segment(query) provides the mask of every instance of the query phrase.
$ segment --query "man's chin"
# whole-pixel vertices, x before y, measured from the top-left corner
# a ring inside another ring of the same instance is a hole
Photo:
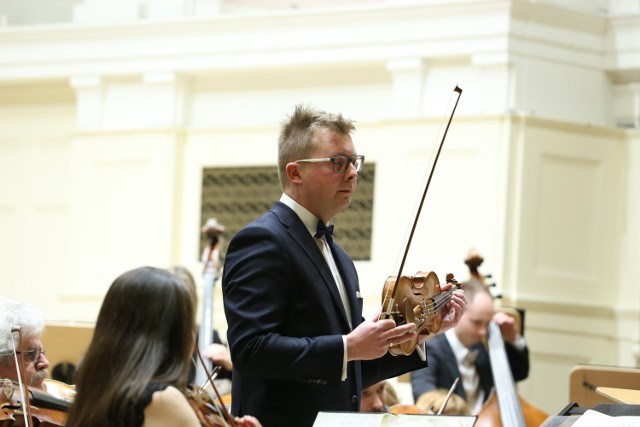
[[[41,371],[35,373],[33,377],[32,377],[30,382],[30,386],[35,388],[45,390],[44,381],[47,377],[48,379],[48,372],[45,370]]]

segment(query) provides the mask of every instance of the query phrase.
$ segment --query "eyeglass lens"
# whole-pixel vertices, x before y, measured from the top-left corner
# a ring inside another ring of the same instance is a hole
[[[349,164],[353,164],[357,172],[361,171],[363,163],[363,156],[349,156],[351,157],[343,156],[338,156],[333,158],[332,159],[334,172],[338,173],[342,173],[346,172]]]
[[[27,351],[23,353],[25,357],[25,361],[26,360],[30,362],[33,362],[39,359],[40,355],[44,355],[46,350],[42,349],[35,349],[33,350]]]

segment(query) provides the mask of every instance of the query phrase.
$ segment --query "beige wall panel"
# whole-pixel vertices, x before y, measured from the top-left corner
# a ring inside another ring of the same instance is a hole
[[[143,265],[168,266],[172,261],[172,241],[174,233],[175,170],[177,135],[171,131],[133,131],[78,135],[73,144],[73,156],[72,173],[74,177],[73,193],[75,202],[71,214],[73,225],[73,233],[71,237],[71,251],[74,263],[72,276],[64,285],[62,301],[70,307],[76,321],[94,320],[103,296],[114,279],[124,271]]]
[[[519,297],[550,301],[583,302],[611,307],[616,300],[616,291],[603,284],[616,279],[616,259],[618,252],[615,243],[620,233],[618,222],[621,203],[619,165],[621,148],[619,138],[615,133],[609,135],[543,126],[527,126],[523,170],[521,229],[519,269]]]
[[[0,293],[9,297],[26,301],[42,309],[45,315],[55,318],[61,315],[51,301],[56,301],[62,286],[69,274],[70,200],[70,145],[74,109],[68,105],[44,102],[47,98],[43,96],[40,104],[33,103],[32,94],[15,91],[10,99],[16,102],[1,106],[0,134],[11,137],[0,140],[0,179],[4,182],[0,207],[2,218],[0,226],[3,230],[3,242],[0,246],[3,266],[0,270]],[[42,94],[50,94],[48,90],[43,90]]]
[[[20,139],[3,137],[0,141],[0,183],[2,181],[0,203],[0,232],[3,237],[0,247],[0,295],[11,296],[19,278],[18,262],[20,253],[16,248],[20,243],[21,230],[24,225],[21,221],[22,206],[20,202],[20,193],[22,179]]]
[[[501,228],[499,210],[503,195],[498,183],[500,169],[496,163],[500,156],[500,122],[492,119],[484,121],[468,120],[463,116],[455,117],[444,145],[421,212],[403,273],[413,274],[420,270],[433,270],[441,277],[451,271],[461,280],[467,279],[468,271],[463,261],[469,248],[476,247],[483,252],[489,261],[485,267],[493,271],[497,261],[495,244]],[[382,281],[389,275],[396,274],[434,159],[447,120],[436,120],[387,122],[379,126],[364,124],[359,127],[358,136],[366,147],[358,150],[367,154],[367,162],[376,162],[376,185],[374,199],[374,211],[372,263],[359,262],[358,266],[365,292],[379,293]]]
[[[538,314],[534,312],[527,312],[529,327],[527,333],[527,339],[531,353],[531,369],[529,378],[519,385],[520,393],[545,410],[551,413],[556,413],[568,403],[569,375],[572,368],[576,365],[585,363],[606,365],[612,363],[616,349],[615,338],[607,332],[614,327],[610,318],[598,316],[573,316],[558,314],[554,315]],[[551,325],[568,325],[575,332],[569,333]],[[593,324],[593,328],[584,326]]]

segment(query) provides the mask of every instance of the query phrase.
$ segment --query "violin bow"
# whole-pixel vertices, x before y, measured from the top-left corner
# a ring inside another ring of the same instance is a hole
[[[14,359],[16,364],[18,380],[18,383],[22,391],[22,398],[21,405],[23,409],[23,414],[25,421],[25,427],[31,427],[33,418],[32,417],[28,386],[23,380],[26,376],[24,356],[24,351],[22,351],[22,342],[21,327],[17,326],[12,326],[11,329],[12,343],[13,341]],[[16,344],[13,338],[13,333],[18,332],[18,342],[20,345],[20,358],[17,357],[18,352],[16,349]]]
[[[220,404],[222,414],[226,422],[232,427],[237,427],[235,420],[228,411],[222,400],[213,380],[214,378],[212,373],[207,368],[198,346],[196,344],[195,350],[208,378],[207,383],[210,383]],[[218,365],[214,370],[214,374],[217,375],[217,370],[221,369]]]
[[[456,377],[455,381],[454,382],[448,392],[443,403],[442,404],[438,412],[437,411],[437,415],[441,415],[445,408],[450,398],[458,383],[460,379],[460,377]]]
[[[457,86],[453,89],[458,95],[454,106],[450,115],[443,135],[440,143],[423,193],[415,217],[409,236],[394,285],[392,294],[389,300],[388,306],[382,310],[384,310],[383,315],[385,319],[391,318],[392,309],[395,303],[395,299],[397,288],[412,241],[417,225],[417,224],[431,181],[446,137],[455,112],[462,92],[462,89]]]

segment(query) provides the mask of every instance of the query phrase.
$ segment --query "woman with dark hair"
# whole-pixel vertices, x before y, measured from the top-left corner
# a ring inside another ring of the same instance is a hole
[[[151,267],[141,267],[122,274],[114,281],[106,295],[100,311],[91,343],[76,376],[77,396],[69,414],[66,427],[89,426],[201,426],[184,393],[187,389],[187,379],[194,342],[194,296],[185,284],[168,271]],[[260,426],[255,418],[249,417],[237,420],[240,426]]]

